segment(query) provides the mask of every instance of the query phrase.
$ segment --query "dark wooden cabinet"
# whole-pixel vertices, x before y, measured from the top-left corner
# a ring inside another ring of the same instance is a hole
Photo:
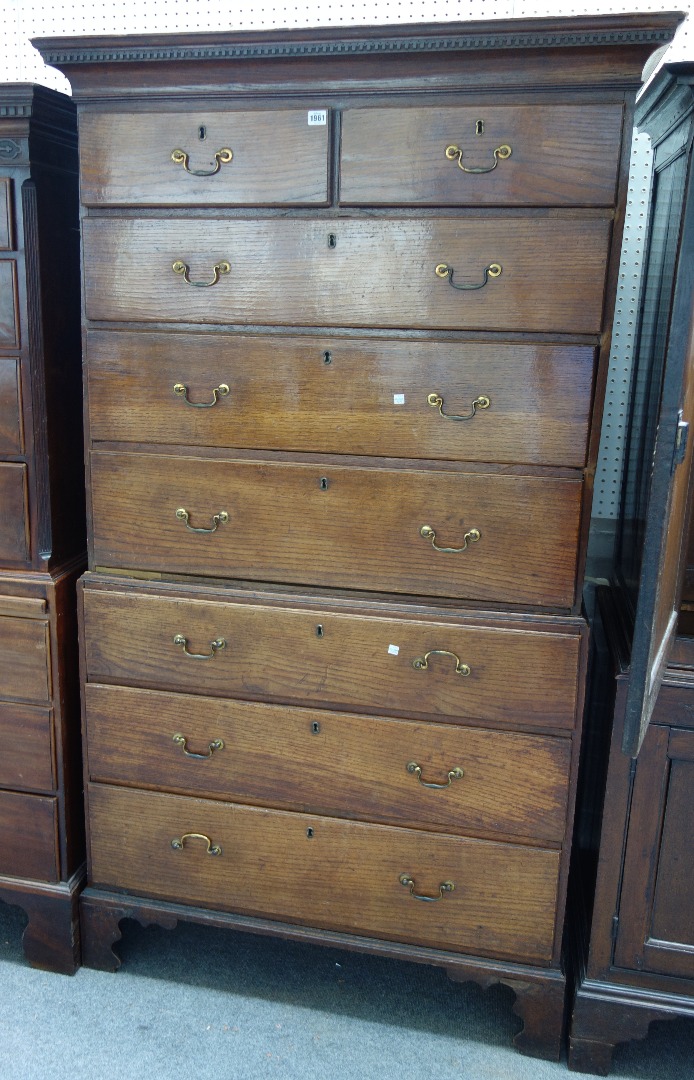
[[[558,1058],[565,1000],[562,935],[584,697],[588,634],[580,603],[590,506],[618,271],[634,98],[646,56],[675,31],[676,15],[482,24],[37,42],[41,53],[71,79],[80,123],[91,566],[81,585],[90,884],[80,900],[85,963],[114,969],[119,920],[129,917],[169,924],[181,918],[338,945],[443,966],[453,979],[509,984],[525,1026],[516,1041],[524,1052]]]
[[[84,837],[79,725],[79,698],[75,583],[84,566],[86,541],[82,449],[81,361],[79,311],[78,180],[76,113],[70,98],[47,89],[20,84],[2,84],[0,94],[0,899],[23,907],[29,919],[24,936],[25,953],[34,965],[73,973],[79,954],[77,895],[84,878]]]
[[[694,900],[691,889],[693,862],[691,839],[691,817],[694,776],[694,730],[678,730],[670,724],[672,718],[668,708],[668,698],[675,698],[679,690],[666,684],[662,687],[660,700],[643,744],[643,766],[636,771],[630,820],[631,840],[626,849],[619,934],[616,942],[615,963],[620,967],[674,976],[691,976],[694,947]]]
[[[612,730],[589,954],[581,956],[571,1032],[570,1068],[605,1075],[616,1043],[645,1036],[652,1019],[694,1014],[694,904],[691,887],[693,865],[691,834],[694,799],[694,640],[691,616],[691,562],[694,490],[691,428],[694,420],[694,179],[692,175],[692,134],[694,130],[694,68],[683,63],[662,70],[642,97],[637,110],[637,125],[651,135],[654,149],[654,173],[639,337],[633,381],[630,432],[612,586],[599,591],[599,615],[606,639],[605,662],[613,685],[607,694],[607,728]],[[587,860],[577,860],[577,874]]]

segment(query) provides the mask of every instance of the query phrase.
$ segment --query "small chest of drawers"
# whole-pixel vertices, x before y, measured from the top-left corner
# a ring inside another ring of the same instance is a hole
[[[81,438],[77,137],[75,108],[69,98],[41,87],[0,84],[0,899],[21,906],[29,917],[23,947],[32,964],[73,973],[79,954],[77,894],[84,879],[84,831],[82,823],[78,672],[75,582],[84,567],[85,533]]]
[[[72,80],[80,118],[91,566],[82,586],[90,879],[81,904],[86,963],[111,968],[120,918],[186,918],[355,947],[444,966],[453,979],[501,980],[513,987],[526,1025],[517,1045],[528,1052],[558,1056],[565,986],[560,950],[588,646],[579,600],[619,253],[632,99],[646,55],[674,31],[671,16],[459,26],[186,38],[38,42],[39,49]]]

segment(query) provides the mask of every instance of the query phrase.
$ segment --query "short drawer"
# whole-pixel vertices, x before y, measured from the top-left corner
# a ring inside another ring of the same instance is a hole
[[[18,348],[20,344],[20,331],[18,301],[17,274],[17,268],[15,259],[0,259],[0,348]]]
[[[417,108],[348,108],[343,113],[341,147],[341,202],[349,205],[368,204],[462,206],[609,206],[614,203],[621,141],[622,107],[618,104],[567,106],[532,105]]]
[[[12,202],[12,179],[8,177],[0,177],[0,251],[5,251],[12,250],[14,245],[13,211]]]
[[[88,684],[85,688],[89,770],[90,779],[305,811],[456,832],[484,831],[561,843],[565,835],[571,744],[568,739],[382,718]]]
[[[606,259],[611,226],[608,216],[582,219],[555,214],[447,218],[226,220],[86,219],[83,224],[86,277],[86,314],[90,320],[105,320],[322,326],[326,325],[540,331],[597,333],[601,326]]]
[[[0,845],[0,874],[55,883],[59,878],[58,861],[58,839],[57,800],[53,798],[5,791],[0,791],[0,834],[2,838]]]
[[[0,702],[0,786],[40,791],[52,791],[55,784],[53,760],[52,713],[50,709],[30,706],[20,703]]]
[[[594,350],[586,347],[542,345],[243,335],[107,332],[88,333],[88,379],[92,440],[266,449],[392,457],[521,463],[582,467],[585,463],[593,384]]]
[[[14,699],[28,703],[42,704],[50,702],[51,687],[49,631],[47,620],[1,616],[0,621],[0,686],[3,699]]]
[[[23,447],[21,416],[20,393],[19,361],[17,357],[10,357],[0,356],[0,454],[21,454]]]
[[[110,113],[86,112],[80,119],[81,196],[84,205],[152,205],[175,206],[326,204],[328,197],[328,124],[311,125],[307,109],[235,112],[226,110]]]
[[[29,545],[27,503],[27,466],[20,463],[1,462],[0,467],[0,506],[2,510],[0,517],[0,562],[5,561],[9,563],[24,562],[29,558]]]
[[[84,638],[88,680],[207,695],[455,722],[471,717],[505,726],[525,725],[535,730],[574,728],[581,643],[576,624],[552,620],[552,630],[533,630],[531,621],[499,618],[480,622],[452,615],[399,614],[389,611],[376,615],[341,609],[320,598],[305,604],[232,601],[224,589],[200,599],[200,589],[160,592],[132,587],[123,590],[84,588]]]
[[[582,489],[581,480],[482,473],[203,459],[165,455],[92,452],[93,547],[95,566],[175,572],[241,580],[276,581],[570,608],[574,597]]]
[[[552,954],[560,855],[555,851],[416,831],[91,784],[89,794],[91,850],[91,883],[154,897],[391,939],[490,956],[506,956],[548,964]],[[417,903],[416,894],[441,898],[438,903]]]

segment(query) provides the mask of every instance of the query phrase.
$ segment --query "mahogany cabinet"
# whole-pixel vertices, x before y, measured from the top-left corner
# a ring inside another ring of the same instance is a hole
[[[79,958],[77,895],[84,878],[84,853],[75,582],[84,568],[86,544],[82,447],[77,130],[75,108],[68,97],[39,86],[2,84],[0,90],[0,899],[21,906],[29,917],[23,941],[26,955],[34,965],[72,973]]]
[[[355,948],[444,967],[453,979],[509,984],[525,1026],[516,1043],[524,1052],[558,1058],[565,1000],[562,935],[583,708],[588,634],[581,607],[586,541],[619,261],[634,97],[646,56],[675,32],[676,15],[458,25],[38,41],[38,49],[72,81],[80,128],[90,570],[81,584],[89,883],[80,903],[85,963],[112,970],[119,922],[126,917],[172,925],[179,918]]]
[[[691,884],[694,867],[691,838],[694,803],[694,640],[691,616],[691,555],[694,532],[694,476],[691,429],[694,413],[694,184],[692,173],[692,136],[694,132],[694,66],[680,63],[661,70],[636,107],[638,127],[651,135],[654,152],[654,172],[639,335],[632,391],[631,418],[613,581],[599,592],[600,635],[604,632],[608,689],[606,694],[607,730],[612,729],[589,953],[579,947],[579,977],[571,1031],[570,1068],[606,1075],[616,1043],[646,1036],[651,1020],[694,1014],[694,907]],[[585,857],[577,860],[578,872],[588,864]]]

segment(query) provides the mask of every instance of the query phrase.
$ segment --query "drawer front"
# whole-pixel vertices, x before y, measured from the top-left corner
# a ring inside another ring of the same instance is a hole
[[[471,625],[452,617],[430,618],[380,617],[338,612],[326,606],[307,608],[192,599],[184,592],[168,596],[130,590],[126,592],[84,590],[84,633],[88,680],[210,695],[437,720],[483,719],[506,726],[524,724],[533,728],[572,729],[575,719],[580,640],[574,633],[549,633],[520,629],[500,618],[495,626]],[[453,655],[435,655],[414,667],[430,650],[447,650],[470,667],[470,675],[458,673]],[[206,661],[186,656],[178,636],[184,637],[187,653],[212,655]],[[210,643],[222,640],[225,646],[214,649]]]
[[[283,324],[554,331],[594,333],[600,330],[607,249],[610,231],[609,219],[519,215],[511,217],[470,217],[463,219],[274,219],[270,221],[203,219],[188,221],[86,219],[83,223],[86,272],[86,314],[91,320]],[[190,283],[210,283],[219,273],[212,268],[226,264],[232,269],[208,288],[194,288],[172,266],[188,266]],[[495,264],[503,269],[499,276],[485,280],[485,269]],[[453,270],[453,278],[437,276],[435,269],[445,264]],[[484,286],[463,292],[454,285]]]
[[[95,440],[267,449],[393,457],[521,463],[582,467],[585,463],[593,383],[594,350],[585,347],[513,344],[403,341],[202,334],[152,334],[92,332],[88,335],[88,367],[91,437]],[[431,395],[441,398],[441,405],[429,403]]]
[[[511,956],[546,963],[551,960],[560,854],[556,851],[440,835],[411,830],[94,785],[90,787],[91,882],[98,886],[125,888],[130,892],[249,914],[257,914],[323,927],[485,955]],[[404,875],[413,881],[414,893],[437,896],[442,882],[455,884],[438,903],[418,903],[399,879]],[[185,836],[193,832],[207,838],[221,853],[208,855],[206,839]]]
[[[14,259],[0,259],[0,348],[18,348],[20,344],[20,338],[16,263]]]
[[[89,684],[85,688],[90,779],[294,809],[419,827],[432,826],[455,832],[482,831],[561,842],[565,834],[571,740],[405,721]]]
[[[92,453],[92,480],[94,559],[97,566],[159,570],[239,579],[289,582],[542,605],[569,606],[573,603],[582,488],[579,480],[464,473],[201,459],[160,455]],[[433,543],[453,551],[434,550]]]
[[[0,466],[0,506],[2,510],[0,517],[0,561],[12,563],[26,561],[29,557],[29,544],[27,506],[27,468],[25,464],[2,462]]]
[[[55,784],[52,739],[52,714],[49,709],[33,707],[18,703],[0,702],[0,785],[12,788],[51,791]]]
[[[45,615],[47,610],[47,600],[40,596],[25,596],[0,593],[0,615],[5,615],[29,618]]]
[[[57,799],[5,791],[0,791],[0,833],[2,840],[0,847],[0,874],[43,881],[54,882],[59,879],[57,847],[58,842]]]
[[[44,705],[50,701],[51,693],[49,630],[47,621],[4,616],[0,620],[0,687],[3,698]]]
[[[80,120],[81,194],[84,205],[148,205],[181,206],[314,204],[325,205],[328,200],[328,125],[309,125],[307,109],[277,110],[271,112],[187,111],[148,113],[85,113]]]
[[[23,447],[21,417],[19,371],[19,360],[15,357],[0,357],[0,454],[21,454]]]
[[[612,205],[615,199],[623,112],[619,104],[548,106],[534,104],[523,106],[347,109],[343,114],[341,148],[341,200],[344,204],[513,205],[525,206]]]
[[[14,245],[13,234],[12,181],[10,177],[0,177],[0,250],[4,251],[12,250]]]

